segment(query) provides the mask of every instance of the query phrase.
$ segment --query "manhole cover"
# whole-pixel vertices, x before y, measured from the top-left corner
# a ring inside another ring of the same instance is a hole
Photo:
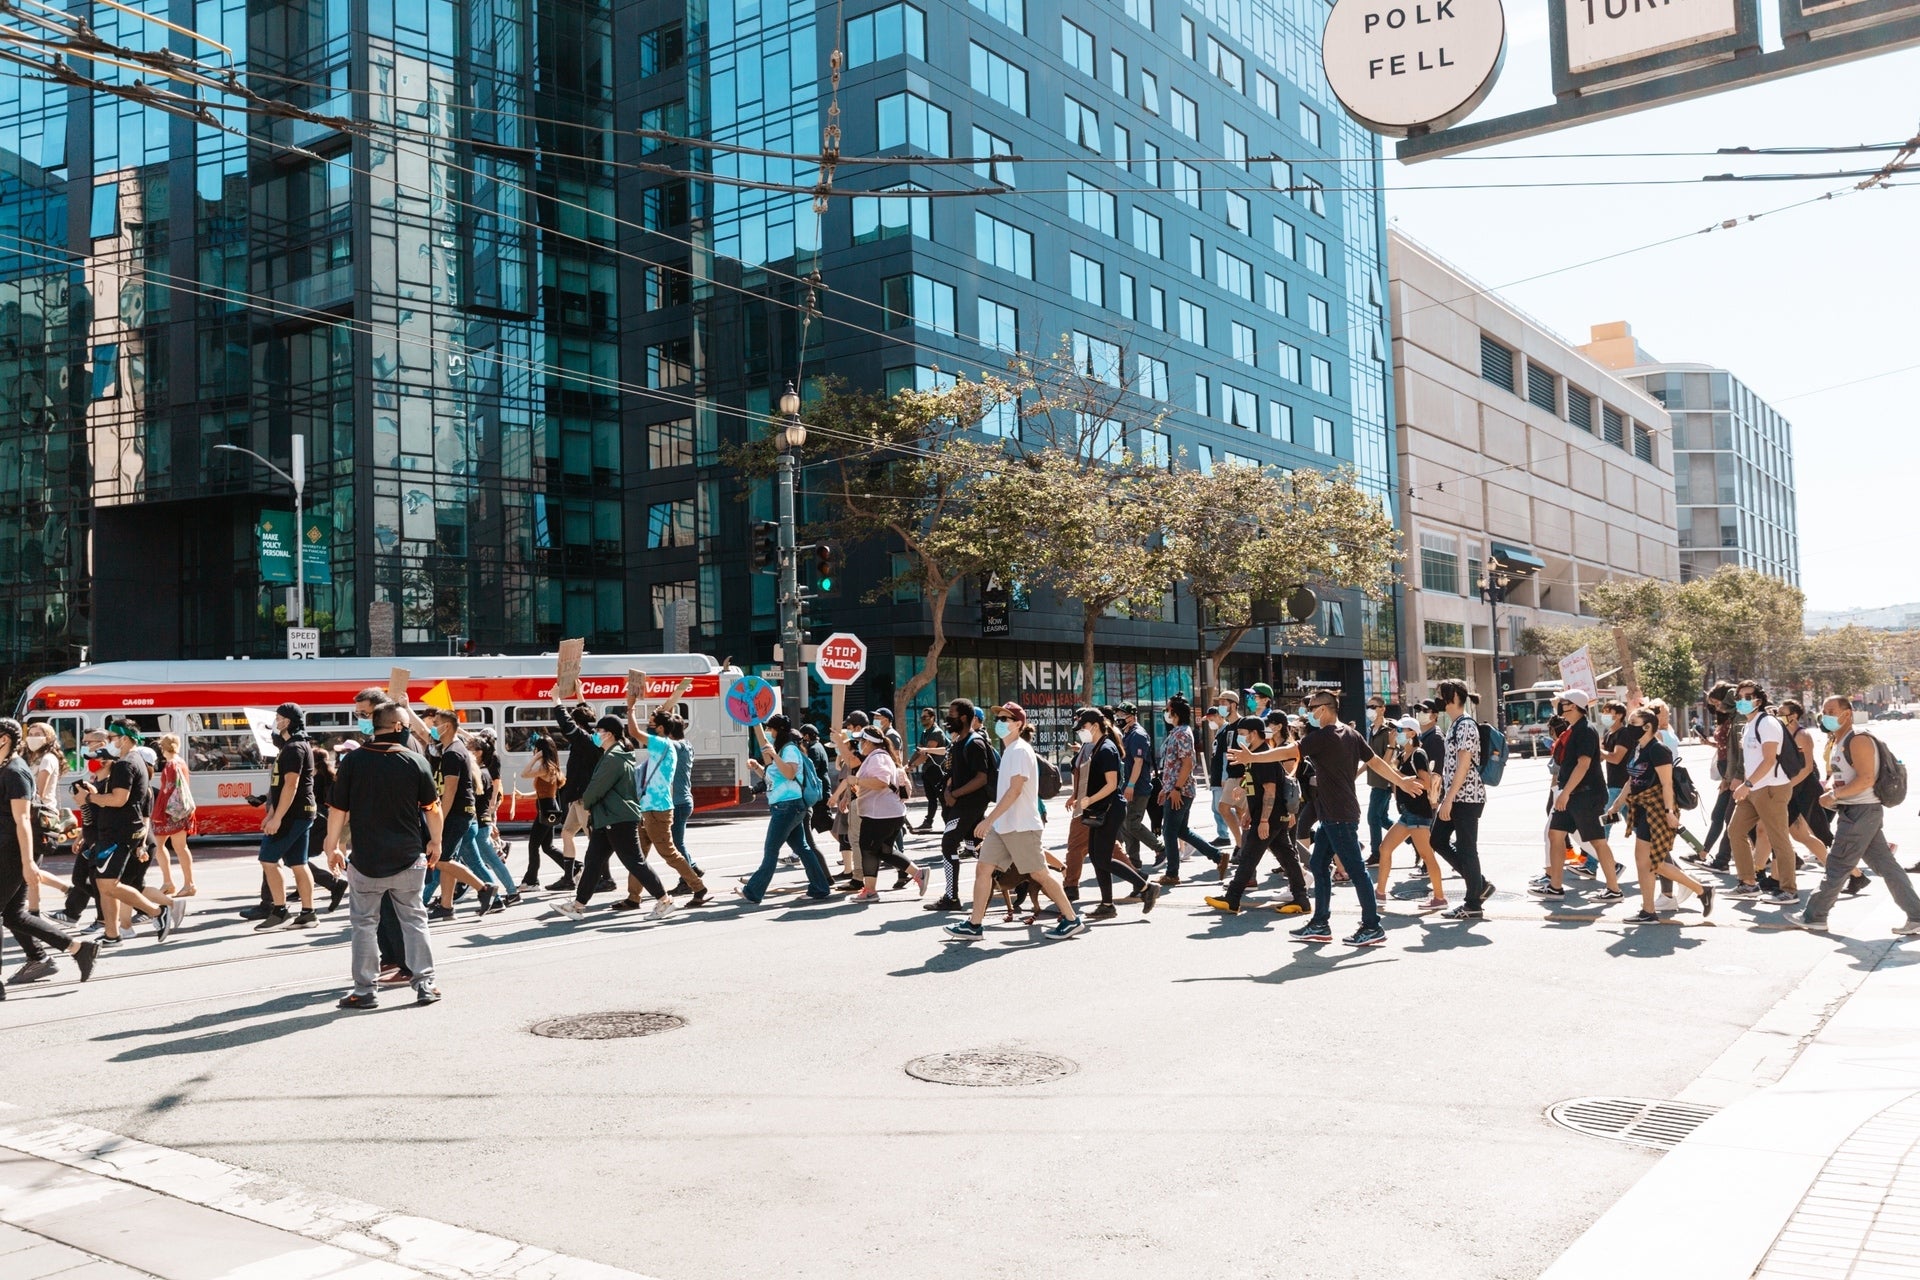
[[[1662,1149],[1672,1148],[1715,1113],[1719,1108],[1661,1100],[1620,1097],[1586,1097],[1559,1102],[1547,1108],[1547,1116],[1559,1125],[1590,1136]]]
[[[1050,1055],[1017,1051],[970,1051],[926,1055],[908,1062],[904,1068],[909,1075],[928,1082],[971,1087],[1003,1087],[1042,1084],[1077,1072],[1077,1065],[1066,1059]]]
[[[541,1037],[583,1040],[601,1040],[643,1036],[677,1029],[685,1026],[685,1020],[677,1015],[659,1012],[614,1011],[585,1014],[544,1020],[531,1026],[532,1033]]]

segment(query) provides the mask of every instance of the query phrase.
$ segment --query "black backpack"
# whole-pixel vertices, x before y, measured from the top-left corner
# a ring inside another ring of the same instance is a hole
[[[1675,803],[1681,810],[1691,810],[1697,807],[1700,799],[1698,790],[1686,768],[1676,756],[1671,767],[1671,776]]]
[[[1776,724],[1780,725],[1783,737],[1776,759],[1776,765],[1790,781],[1805,767],[1805,757],[1794,735],[1787,732],[1778,717],[1768,717],[1775,719]]]
[[[1059,794],[1062,784],[1061,771],[1052,760],[1044,756],[1037,756],[1039,776],[1037,794],[1040,800],[1051,800]]]

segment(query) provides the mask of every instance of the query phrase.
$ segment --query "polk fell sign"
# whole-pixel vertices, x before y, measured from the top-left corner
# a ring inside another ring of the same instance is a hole
[[[1500,0],[1336,0],[1323,32],[1323,65],[1328,82],[1350,115],[1375,133],[1403,137],[1443,128],[1465,117],[1485,99],[1497,78],[1505,54],[1505,20]]]

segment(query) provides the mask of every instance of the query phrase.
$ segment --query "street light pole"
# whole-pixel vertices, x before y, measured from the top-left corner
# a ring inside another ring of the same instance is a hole
[[[231,444],[213,445],[213,450],[239,453],[252,458],[291,486],[294,495],[295,517],[294,560],[295,580],[294,612],[291,626],[304,629],[304,526],[305,436],[296,433],[291,438],[291,475],[254,450]]]
[[[799,417],[800,399],[791,381],[778,402],[784,421],[780,436],[777,480],[779,571],[779,620],[782,649],[782,700],[787,716],[797,724],[800,715],[804,674],[803,666],[797,557],[796,498],[797,451],[805,442],[806,430]]]

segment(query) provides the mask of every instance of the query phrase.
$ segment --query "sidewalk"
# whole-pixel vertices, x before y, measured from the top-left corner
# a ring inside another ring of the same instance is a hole
[[[1885,946],[1883,942],[1849,942],[1834,959],[1863,967],[1879,959],[1851,997],[1826,1021],[1777,1082],[1734,1102],[1698,1128],[1663,1158],[1546,1272],[1543,1280],[1611,1280],[1624,1275],[1686,1275],[1691,1280],[1866,1280],[1920,1276],[1920,949]]]

